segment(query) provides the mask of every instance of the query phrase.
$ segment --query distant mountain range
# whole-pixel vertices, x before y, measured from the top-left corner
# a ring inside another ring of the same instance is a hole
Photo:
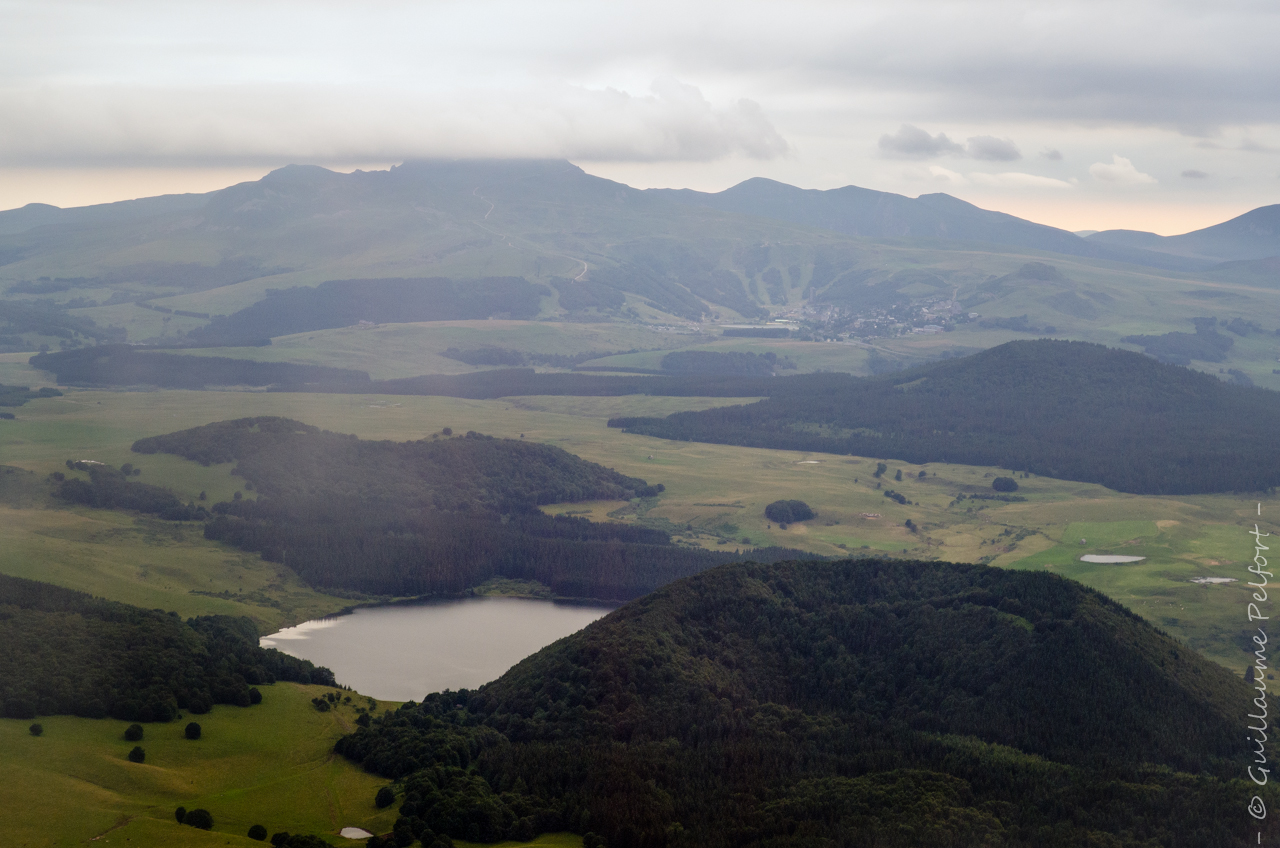
[[[1062,335],[1114,344],[1136,320],[1173,330],[1206,313],[1205,296],[1221,311],[1273,326],[1271,300],[1257,290],[1276,286],[1277,205],[1204,230],[1175,237],[1109,232],[1083,237],[934,193],[912,198],[855,187],[816,192],[756,178],[719,193],[637,189],[592,175],[564,160],[436,160],[408,162],[385,171],[338,173],[314,166],[285,166],[260,179],[205,194],[171,195],[70,209],[34,204],[0,214],[0,350],[30,350],[62,339],[207,343],[219,315],[240,323],[265,310],[284,317],[252,339],[387,318],[363,312],[363,300],[335,317],[306,323],[322,284],[428,280],[516,280],[536,294],[516,308],[499,304],[477,316],[639,321],[757,321],[803,308],[844,322],[894,312],[898,322],[925,308],[957,319],[979,309],[985,328]],[[1249,290],[1193,290],[1170,297],[1171,277],[1248,286]]]
[[[651,190],[681,203],[827,229],[851,235],[876,238],[941,240],[984,243],[1048,251],[1063,254],[1132,263],[1151,267],[1189,270],[1208,266],[1208,257],[1177,253],[1146,242],[1082,238],[1073,233],[999,212],[986,210],[944,193],[927,194],[914,198],[852,186],[828,190],[807,190],[763,178],[752,178],[717,194],[686,190]],[[1280,236],[1273,236],[1274,253],[1280,253]]]
[[[365,206],[397,200],[412,203],[453,195],[454,204],[469,195],[478,203],[482,185],[488,201],[540,200],[545,202],[647,206],[651,210],[674,204],[769,219],[877,239],[925,239],[1002,245],[1165,268],[1201,268],[1221,262],[1280,256],[1280,204],[1262,207],[1217,225],[1174,237],[1132,230],[1106,230],[1082,238],[1075,233],[982,208],[941,192],[915,198],[853,186],[824,190],[803,189],[765,178],[751,178],[717,194],[684,189],[639,190],[588,174],[565,160],[457,160],[410,162],[386,171],[342,174],[314,166],[285,166],[259,180],[204,194],[169,195],[66,209],[39,203],[0,212],[0,235],[12,235],[47,226],[97,226],[125,223],[163,216],[199,213],[207,220],[243,219],[244,215],[273,220],[348,208],[352,199]]]
[[[1161,236],[1153,233],[1128,230],[1107,230],[1089,236],[1084,240],[1090,244],[1158,252],[1195,259],[1219,262],[1239,260],[1256,260],[1280,256],[1280,203],[1258,208],[1225,222],[1181,235]]]

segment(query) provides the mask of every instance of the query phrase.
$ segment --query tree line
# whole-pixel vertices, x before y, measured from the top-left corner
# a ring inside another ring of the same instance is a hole
[[[665,418],[617,418],[608,423],[635,433],[671,439],[900,459],[912,463],[948,462],[999,467],[1051,477],[1097,483],[1119,491],[1143,494],[1182,494],[1266,490],[1280,484],[1280,445],[1271,435],[1273,421],[1280,420],[1280,393],[1225,383],[1210,375],[1156,361],[1144,355],[1081,342],[1041,340],[1012,342],[963,359],[940,362],[878,378],[835,380],[820,385],[797,377],[779,379],[767,399],[753,404],[677,413]]]
[[[147,385],[167,388],[202,389],[208,386],[242,385],[247,386],[295,386],[312,383],[364,385],[367,391],[370,383],[368,372],[322,366],[262,362],[237,358],[192,356],[141,349],[131,345],[111,344],[34,355],[29,361],[32,366],[56,374],[59,384],[76,386]]]
[[[351,326],[363,321],[375,324],[473,319],[501,316],[520,319],[534,318],[540,310],[541,298],[551,294],[547,288],[518,277],[491,277],[463,280],[437,277],[335,280],[312,286],[267,291],[266,298],[230,315],[215,317],[208,325],[187,334],[188,346],[238,346],[259,343],[274,337],[296,333]]]
[[[215,703],[248,706],[257,701],[253,687],[281,680],[337,685],[330,671],[270,649],[259,648],[257,627],[249,619],[215,615],[183,620],[174,613],[147,610],[35,581],[0,575],[0,704],[6,717],[24,719],[42,715],[67,714],[93,718],[111,717],[125,721],[160,722],[173,720],[180,710],[196,714],[206,713]]]

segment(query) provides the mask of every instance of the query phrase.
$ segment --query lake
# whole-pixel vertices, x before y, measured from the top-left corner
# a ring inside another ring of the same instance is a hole
[[[474,688],[498,678],[519,661],[559,639],[578,631],[615,607],[504,597],[482,597],[358,609],[351,614],[308,621],[262,638],[260,644],[332,669],[338,682],[361,693],[385,700],[421,700],[426,694],[447,689]]]

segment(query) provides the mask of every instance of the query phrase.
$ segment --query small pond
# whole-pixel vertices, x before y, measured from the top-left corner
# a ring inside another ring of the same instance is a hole
[[[1130,563],[1143,561],[1147,557],[1139,556],[1099,555],[1084,555],[1079,558],[1081,562],[1098,563]]]
[[[260,644],[332,669],[339,683],[376,698],[391,700],[421,700],[426,694],[447,689],[474,688],[499,677],[516,663],[555,641],[577,631],[614,609],[610,606],[503,597],[482,597],[465,599],[357,609],[352,614],[309,621],[262,638]]]

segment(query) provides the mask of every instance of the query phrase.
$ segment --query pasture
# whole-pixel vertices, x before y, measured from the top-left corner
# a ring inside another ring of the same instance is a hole
[[[142,742],[127,742],[122,736],[128,722],[59,716],[40,718],[44,735],[35,738],[28,733],[29,721],[0,719],[0,766],[7,778],[0,787],[0,808],[6,810],[4,843],[29,848],[81,845],[91,842],[200,848],[213,845],[261,846],[245,835],[252,824],[263,824],[269,832],[317,833],[337,844],[358,844],[336,836],[341,827],[358,826],[375,833],[389,830],[397,815],[394,809],[376,810],[372,797],[385,782],[332,753],[334,741],[354,728],[356,713],[350,703],[320,714],[309,700],[332,689],[281,682],[263,688],[263,704],[249,708],[217,706],[210,713],[165,724],[147,724]],[[173,813],[177,806],[208,809],[214,818],[214,830],[207,832],[178,824]],[[193,718],[203,727],[200,740],[186,740],[183,727]],[[131,763],[125,756],[136,743],[145,749],[145,763]],[[352,702],[368,707],[369,699],[352,694]],[[375,704],[378,711],[396,705],[384,702]]]

